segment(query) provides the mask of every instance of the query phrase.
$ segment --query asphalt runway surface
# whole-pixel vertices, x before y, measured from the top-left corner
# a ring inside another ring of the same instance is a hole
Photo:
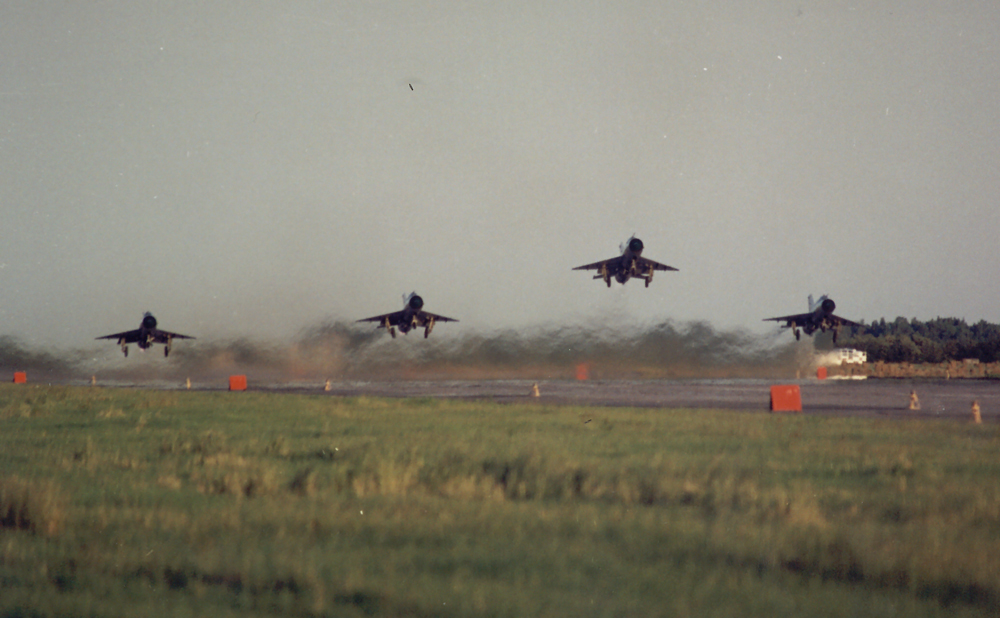
[[[804,414],[902,419],[952,419],[965,421],[971,419],[971,403],[978,400],[983,422],[992,423],[1000,422],[1000,381],[959,379],[947,380],[872,379],[864,380],[761,380],[755,379],[693,380],[541,380],[369,381],[331,382],[329,391],[324,391],[324,384],[251,386],[252,390],[317,393],[333,396],[422,397],[450,399],[470,399],[522,404],[714,409],[769,411],[770,386],[781,384],[796,384],[800,386]],[[911,391],[915,391],[920,402],[920,410],[909,410]],[[539,397],[531,396],[533,383],[538,385]]]

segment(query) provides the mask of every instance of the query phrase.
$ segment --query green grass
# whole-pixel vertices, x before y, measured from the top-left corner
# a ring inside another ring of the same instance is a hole
[[[420,399],[396,400],[254,393],[205,393],[0,385],[0,616],[250,615],[313,616],[996,616],[1000,607],[1000,437],[997,426],[923,421],[890,421],[718,411],[554,407]]]

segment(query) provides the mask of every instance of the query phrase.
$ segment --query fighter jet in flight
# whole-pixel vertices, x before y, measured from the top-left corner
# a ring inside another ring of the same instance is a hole
[[[611,278],[614,277],[619,283],[623,284],[632,277],[644,279],[647,289],[652,280],[654,271],[678,271],[678,269],[641,257],[644,246],[642,241],[634,236],[634,235],[620,245],[621,256],[574,268],[573,270],[597,270],[598,274],[592,278],[597,279],[603,279],[609,288],[611,285]]]
[[[95,338],[99,339],[117,339],[125,358],[128,357],[128,343],[137,343],[141,351],[150,348],[154,343],[165,344],[164,357],[168,357],[173,339],[195,339],[193,337],[157,329],[157,320],[150,312],[146,312],[138,329]]]
[[[404,308],[399,311],[358,320],[358,322],[377,322],[382,327],[386,328],[391,336],[395,339],[396,335],[395,327],[398,327],[399,331],[406,335],[412,329],[423,327],[425,339],[429,336],[436,322],[457,322],[458,320],[430,313],[422,310],[424,300],[414,292],[408,295],[403,295]]]
[[[767,321],[786,322],[780,328],[792,328],[797,341],[800,340],[800,328],[808,335],[812,335],[817,329],[823,332],[829,329],[833,331],[833,343],[836,344],[838,332],[842,326],[862,326],[857,323],[832,314],[836,307],[835,302],[826,295],[822,295],[817,301],[813,301],[812,294],[808,296],[809,313],[763,319]]]

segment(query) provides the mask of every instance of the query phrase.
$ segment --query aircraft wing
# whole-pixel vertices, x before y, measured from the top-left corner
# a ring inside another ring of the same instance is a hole
[[[609,272],[614,273],[620,262],[620,258],[617,257],[573,268],[573,270],[601,270],[606,264]]]
[[[459,320],[424,311],[420,311],[418,315],[424,325],[429,318],[433,318],[435,322],[456,322]]]
[[[357,320],[357,322],[377,322],[381,328],[384,326],[387,319],[390,326],[395,326],[399,324],[404,313],[404,311],[398,311],[390,313]]]
[[[103,339],[108,339],[121,340],[125,343],[134,343],[139,341],[140,331],[137,329],[94,338],[98,340]]]
[[[767,318],[762,321],[786,322],[786,327],[793,325],[791,324],[805,325],[812,317],[813,313],[807,313],[803,314],[797,314],[779,317]]]
[[[156,329],[149,331],[153,338],[153,342],[157,343],[166,344],[169,339],[194,339],[194,337],[184,335]]]
[[[639,257],[637,260],[637,265],[642,272],[648,271],[651,265],[654,270],[665,271],[678,271],[679,269],[656,262],[647,258]]]
[[[831,315],[830,319],[837,322],[839,325],[843,326],[858,327],[862,327],[862,325],[858,323],[845,319],[835,315]]]

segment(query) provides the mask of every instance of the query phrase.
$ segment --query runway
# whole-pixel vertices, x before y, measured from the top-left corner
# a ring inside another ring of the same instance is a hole
[[[349,381],[331,382],[329,391],[323,391],[324,385],[269,385],[251,390],[316,393],[332,396],[421,397],[453,399],[477,399],[519,404],[718,409],[769,411],[770,386],[777,384],[798,384],[801,390],[804,414],[902,419],[970,419],[972,400],[978,400],[983,422],[1000,422],[1000,381],[982,380],[770,380],[750,379],[710,380],[591,380],[585,381],[563,380],[403,381]],[[908,410],[911,390],[917,393],[921,410]],[[532,384],[538,384],[539,397],[531,397]]]
[[[828,380],[734,379],[617,380],[351,380],[330,381],[328,391],[325,382],[258,380],[248,374],[248,391],[292,393],[337,397],[420,397],[462,400],[481,400],[532,405],[557,405],[769,411],[770,386],[781,384],[795,384],[800,386],[804,414],[900,419],[951,419],[965,421],[971,419],[971,402],[978,401],[983,423],[1000,423],[1000,380],[972,379],[904,379]],[[138,388],[164,390],[184,390],[186,384],[171,380],[101,380],[96,385],[114,388]],[[192,391],[227,390],[226,382],[215,380],[211,382],[192,381]],[[920,410],[908,410],[911,391],[916,391],[920,404]],[[65,383],[81,386],[90,385],[91,381],[71,380]],[[533,384],[538,384],[539,397],[531,396]]]

